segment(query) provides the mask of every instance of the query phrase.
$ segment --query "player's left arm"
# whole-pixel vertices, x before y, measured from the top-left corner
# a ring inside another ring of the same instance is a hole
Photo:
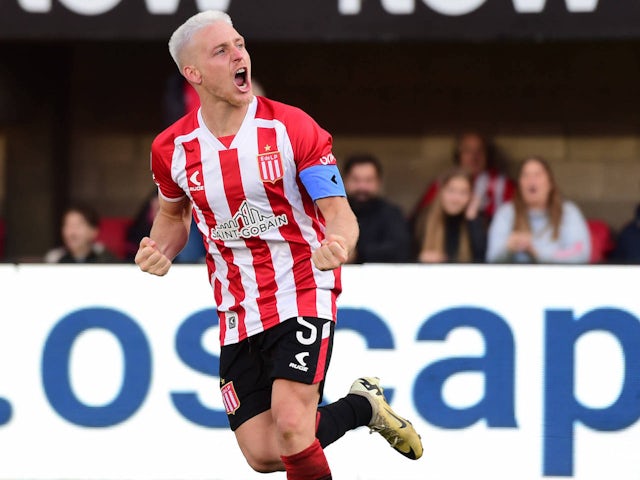
[[[325,237],[321,244],[312,254],[312,261],[318,270],[332,270],[341,266],[349,260],[349,255],[354,249],[358,238],[359,230],[357,220],[347,200],[343,182],[332,151],[332,136],[319,126],[313,119],[300,109],[291,109],[287,111],[290,126],[289,131],[295,160],[300,180],[322,214],[325,224]]]
[[[315,266],[320,270],[332,270],[339,267],[347,262],[350,253],[355,247],[359,233],[357,220],[346,198],[339,196],[317,198],[316,203],[325,220],[325,237],[320,247],[313,252],[312,257]]]

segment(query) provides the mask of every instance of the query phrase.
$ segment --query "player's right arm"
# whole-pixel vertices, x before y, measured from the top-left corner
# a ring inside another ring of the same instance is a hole
[[[183,249],[187,242],[189,233],[191,218],[191,202],[186,196],[176,201],[170,202],[159,196],[159,210],[154,220],[150,235],[150,237],[144,237],[141,241],[134,261],[142,271],[159,276],[165,275],[171,266],[173,258]]]

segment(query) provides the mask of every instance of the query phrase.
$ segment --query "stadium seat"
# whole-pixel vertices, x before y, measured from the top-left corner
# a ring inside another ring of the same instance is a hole
[[[597,219],[588,219],[587,224],[589,229],[591,240],[591,255],[590,262],[591,264],[602,263],[606,260],[615,247],[612,234],[611,229],[605,221]]]
[[[104,244],[107,249],[115,255],[118,259],[123,260],[126,258],[127,250],[127,241],[126,243],[127,230],[132,223],[132,219],[125,217],[105,217],[100,220],[99,228],[98,241]]]

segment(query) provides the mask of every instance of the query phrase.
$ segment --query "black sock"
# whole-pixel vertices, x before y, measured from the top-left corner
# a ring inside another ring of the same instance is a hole
[[[320,417],[316,433],[316,437],[323,448],[332,443],[344,435],[347,431],[352,430],[358,427],[368,425],[372,417],[372,408],[368,399],[362,396],[355,394],[348,394],[347,396],[331,404],[319,407],[318,410]]]

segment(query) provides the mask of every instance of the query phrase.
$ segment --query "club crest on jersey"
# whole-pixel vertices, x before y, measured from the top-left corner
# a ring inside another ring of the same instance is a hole
[[[279,151],[271,151],[273,147],[267,144],[263,147],[265,152],[257,154],[258,165],[261,181],[274,183],[282,178],[284,171],[281,155]]]
[[[237,410],[240,406],[240,402],[236,392],[232,381],[221,386],[221,390],[223,402],[227,415],[233,415]]]

